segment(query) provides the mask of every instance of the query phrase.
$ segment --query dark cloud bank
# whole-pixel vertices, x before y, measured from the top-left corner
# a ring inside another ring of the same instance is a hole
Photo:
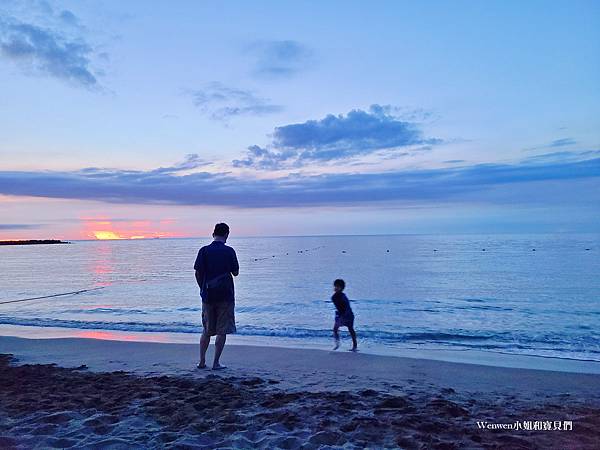
[[[546,188],[560,182],[569,182],[575,189],[570,193],[580,201],[597,201],[600,184],[600,158],[586,160],[545,163],[524,162],[519,164],[485,164],[453,168],[362,173],[327,174],[314,176],[290,175],[273,179],[261,179],[240,177],[227,174],[200,172],[184,175],[178,173],[203,164],[192,155],[181,165],[149,171],[117,170],[95,168],[68,172],[0,171],[0,194],[90,200],[118,203],[197,205],[215,205],[239,207],[281,207],[367,204],[371,202],[403,202],[436,203],[448,201],[466,201],[493,202],[494,196],[488,196],[489,192],[501,190],[506,193],[502,201],[528,203],[527,193],[536,192],[549,202],[553,201]],[[587,182],[583,188],[579,182],[583,180]]]

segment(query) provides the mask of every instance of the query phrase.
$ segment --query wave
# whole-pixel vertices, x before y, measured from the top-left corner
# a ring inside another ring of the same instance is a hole
[[[155,322],[125,321],[88,321],[42,318],[20,318],[5,316],[0,316],[0,324],[25,326],[88,329],[99,329],[125,331],[153,332],[198,333],[202,330],[201,322],[171,322],[167,323]],[[479,335],[432,332],[412,332],[402,333],[365,329],[360,333],[364,337],[383,341],[404,342],[415,342],[426,341],[430,342],[449,341],[473,341],[488,340],[498,336],[483,334]],[[285,327],[271,328],[247,325],[240,325],[237,334],[263,336],[276,336],[297,338],[316,337],[331,337],[331,329],[314,329],[298,327]]]
[[[539,350],[550,350],[569,354],[573,353],[600,354],[600,344],[597,339],[593,338],[585,342],[579,341],[575,346],[564,347],[565,341],[559,342],[546,336],[541,339],[530,336],[516,336],[510,333],[486,333],[474,334],[466,332],[394,332],[364,328],[360,332],[360,338],[389,345],[400,344],[435,344],[465,349],[498,350],[525,350],[535,353]],[[187,333],[200,333],[202,329],[201,322],[171,322],[167,323],[132,321],[85,321],[43,318],[19,318],[0,315],[0,324],[24,326],[123,331],[130,332]],[[249,325],[239,325],[237,331],[239,335],[304,339],[331,338],[331,330],[281,326],[273,328]]]

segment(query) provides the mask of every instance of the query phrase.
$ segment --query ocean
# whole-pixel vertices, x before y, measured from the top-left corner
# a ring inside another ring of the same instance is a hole
[[[231,238],[228,243],[236,249],[241,268],[236,281],[236,315],[239,335],[264,339],[265,343],[288,340],[296,345],[329,344],[334,313],[330,299],[333,279],[342,277],[355,314],[359,345],[391,351],[404,349],[467,350],[600,361],[600,235],[585,234],[558,234],[554,235],[418,235]],[[65,329],[163,333],[167,336],[197,335],[201,330],[201,305],[192,267],[199,247],[211,241],[207,239],[158,239],[117,241],[75,241],[68,245],[0,246],[0,324],[33,327],[43,334],[45,329]],[[17,300],[81,291],[75,294],[8,303]]]

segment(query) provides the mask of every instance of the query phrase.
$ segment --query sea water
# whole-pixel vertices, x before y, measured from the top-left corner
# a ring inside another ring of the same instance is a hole
[[[237,251],[241,273],[236,279],[236,316],[239,335],[263,338],[268,343],[278,339],[291,339],[299,345],[330,341],[334,310],[330,300],[333,279],[344,278],[356,319],[355,325],[361,344],[390,349],[473,349],[496,352],[600,361],[600,235],[559,234],[555,235],[417,235],[232,238],[229,242]],[[192,267],[199,247],[208,243],[210,239],[158,239],[117,241],[76,241],[67,245],[0,246],[0,325],[32,326],[41,332],[53,328],[165,333],[190,336],[201,332],[201,305]],[[6,302],[80,291],[84,292],[12,303]]]

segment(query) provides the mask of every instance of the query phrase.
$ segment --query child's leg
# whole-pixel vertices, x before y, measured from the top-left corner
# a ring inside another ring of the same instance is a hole
[[[357,348],[357,338],[356,333],[353,327],[354,326],[349,326],[348,329],[352,339],[353,345],[352,350],[356,350]]]
[[[339,325],[336,323],[335,323],[333,328],[333,332],[335,343],[334,350],[336,350],[338,349],[340,344],[339,331]]]

